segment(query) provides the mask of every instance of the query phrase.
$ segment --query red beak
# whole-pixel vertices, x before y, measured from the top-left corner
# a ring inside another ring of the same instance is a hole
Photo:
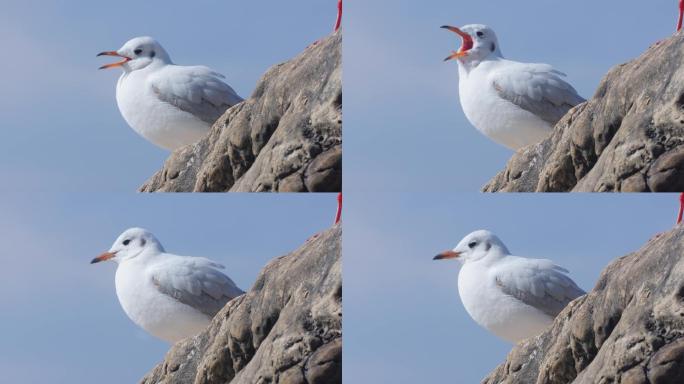
[[[97,56],[111,56],[122,57],[123,59],[121,61],[101,66],[99,69],[106,69],[121,66],[131,60],[131,58],[121,55],[115,51],[106,51],[98,54]]]
[[[455,51],[449,56],[443,61],[445,61],[466,56],[468,51],[473,48],[474,43],[472,37],[468,34],[456,27],[446,25],[441,27],[441,28],[449,30],[459,35],[462,39],[462,44],[458,51]]]
[[[97,263],[108,260],[112,258],[116,255],[116,253],[110,252],[106,252],[95,258],[91,261],[91,264]]]
[[[335,32],[339,29],[341,25],[342,13],[342,0],[338,0],[338,11],[335,24],[334,31]]]
[[[434,260],[438,260],[451,259],[456,258],[460,256],[460,252],[456,252],[449,250],[450,251],[445,251],[439,254],[432,259]]]
[[[336,212],[335,219],[334,223],[336,224],[340,221],[342,212],[342,193],[340,192],[337,197],[337,208]]]

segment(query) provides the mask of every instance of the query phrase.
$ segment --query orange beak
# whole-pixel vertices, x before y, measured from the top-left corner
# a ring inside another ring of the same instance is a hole
[[[93,264],[108,260],[114,257],[117,254],[114,252],[106,252],[91,260],[91,264]]]
[[[449,30],[459,35],[462,39],[462,44],[458,51],[452,51],[451,55],[444,59],[444,61],[448,61],[454,59],[466,56],[469,50],[473,48],[474,43],[472,37],[468,34],[456,27],[450,26],[444,25],[446,26],[441,26],[441,28]]]
[[[97,57],[102,56],[111,56],[122,57],[123,59],[121,61],[109,64],[104,65],[98,68],[99,69],[106,69],[121,66],[131,60],[131,58],[121,55],[115,51],[106,51],[98,54]]]
[[[441,253],[434,257],[433,260],[438,260],[451,259],[456,258],[460,256],[460,252],[456,252],[449,250]]]

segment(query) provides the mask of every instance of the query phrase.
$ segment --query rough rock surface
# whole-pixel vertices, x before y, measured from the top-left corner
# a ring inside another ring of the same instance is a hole
[[[330,384],[341,383],[342,345],[341,225],[337,225],[308,241],[296,251],[270,262],[262,271],[251,289],[245,294],[231,301],[216,315],[208,329],[193,338],[181,341],[172,347],[163,361],[142,379],[143,384],[163,383],[168,384],[215,384],[220,383],[243,384],[280,383],[297,384]]]
[[[509,161],[506,168],[482,188],[487,192],[578,191],[671,192],[684,190],[684,96],[684,33],[680,33],[652,47],[636,60],[613,68],[602,81],[593,98],[570,111],[556,126],[552,135],[541,143],[521,149]]]
[[[684,383],[684,224],[670,232],[658,236],[636,252],[620,258],[609,265],[603,272],[593,291],[575,300],[559,314],[551,328],[540,336],[523,341],[510,352],[505,363],[501,365],[485,379],[482,383],[536,383],[540,384],[581,383],[642,383],[647,384]]]
[[[288,62],[274,66],[263,76],[250,98],[231,108],[215,123],[207,137],[197,143],[175,150],[166,161],[164,167],[139,188],[143,192],[224,192],[228,191],[249,192],[261,191],[294,192],[341,192],[342,140],[342,103],[341,32],[337,32],[306,49],[302,54]]]

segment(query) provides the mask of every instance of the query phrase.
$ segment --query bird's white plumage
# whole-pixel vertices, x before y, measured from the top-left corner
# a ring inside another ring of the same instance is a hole
[[[496,142],[514,150],[540,141],[549,135],[553,127],[567,112],[571,108],[584,101],[570,84],[563,80],[564,74],[546,64],[524,63],[508,60],[503,57],[496,35],[492,29],[483,25],[468,25],[460,29],[472,36],[475,45],[458,59],[459,71],[459,96],[464,113],[470,122],[482,133]]]
[[[243,100],[225,81],[222,75],[204,66],[181,66],[173,64],[163,47],[153,39],[148,37],[138,37],[127,42],[117,53],[132,59],[121,66],[124,71],[117,83],[116,94],[117,104],[126,122],[139,134],[157,146],[170,150],[193,143],[205,136],[213,123],[230,107]]]
[[[171,343],[198,333],[208,325],[215,314],[230,300],[243,293],[228,276],[219,271],[223,266],[208,259],[199,257],[179,256],[165,252],[158,240],[148,231],[140,228],[131,228],[120,235],[110,250],[115,256],[111,259],[118,263],[115,280],[117,296],[125,312],[132,321],[154,336]]]
[[[477,323],[499,337],[514,343],[526,338],[539,334],[552,323],[557,314],[572,300],[585,293],[566,275],[566,270],[545,259],[531,259],[513,256],[495,235],[487,231],[476,231],[465,237],[453,251],[460,254],[459,258],[463,264],[458,276],[458,291],[466,311]]]

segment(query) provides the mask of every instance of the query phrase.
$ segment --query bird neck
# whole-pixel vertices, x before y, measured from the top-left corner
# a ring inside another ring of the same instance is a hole
[[[163,67],[167,65],[173,65],[170,59],[161,57],[156,57],[152,59],[145,65],[134,66],[129,64],[124,64],[122,67],[124,71],[124,75],[130,74],[130,73],[138,71],[144,71],[155,70]]]
[[[502,60],[504,59],[501,53],[498,49],[485,57],[480,59],[480,58],[469,57],[467,60],[458,60],[459,70],[459,74],[463,76],[469,74],[473,70],[482,64],[488,62],[492,62]]]
[[[489,266],[494,264],[505,258],[511,254],[505,247],[501,248],[497,245],[495,245],[487,252],[486,256],[480,259],[479,262],[484,265]]]

